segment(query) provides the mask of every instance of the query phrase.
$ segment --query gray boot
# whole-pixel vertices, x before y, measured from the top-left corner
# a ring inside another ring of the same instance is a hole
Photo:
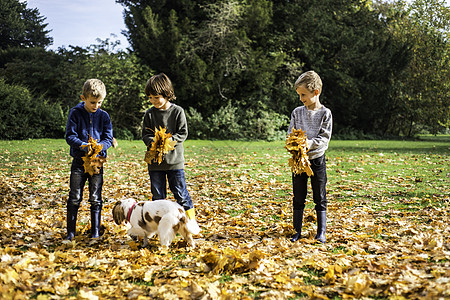
[[[291,241],[294,242],[301,238],[301,233],[303,217],[303,210],[294,210],[293,213],[293,226],[296,231],[296,233],[291,237]]]
[[[317,211],[317,234],[315,238],[317,240],[322,243],[325,243],[326,239],[326,211]]]

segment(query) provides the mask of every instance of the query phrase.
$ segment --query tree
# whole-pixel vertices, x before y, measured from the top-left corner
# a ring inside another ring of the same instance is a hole
[[[128,28],[128,38],[134,51],[143,64],[150,66],[158,73],[163,72],[169,76],[174,84],[178,101],[188,104],[193,102],[192,89],[202,88],[200,92],[209,87],[209,83],[204,78],[206,65],[202,58],[196,56],[186,59],[189,55],[186,49],[190,45],[189,41],[190,35],[202,19],[203,12],[200,6],[206,1],[184,1],[180,0],[170,1],[159,1],[119,0],[125,7],[125,22]]]
[[[125,51],[116,51],[116,47],[120,45],[120,41],[113,42],[108,39],[103,41],[99,40],[99,45],[91,45],[88,49],[89,54],[84,57],[83,64],[86,68],[85,79],[88,77],[101,79],[106,84],[107,94],[103,107],[110,114],[114,128],[114,135],[118,138],[126,138],[131,139],[140,137],[142,126],[142,120],[145,110],[149,106],[149,102],[144,93],[144,88],[147,81],[154,72],[149,68],[144,65],[139,64],[138,60],[135,54]]]
[[[49,51],[39,47],[35,48],[9,48],[6,50],[0,50],[0,66],[3,62],[4,66],[0,71],[0,76],[6,79],[6,83],[24,86],[36,96],[42,95],[49,101],[53,103],[57,103],[65,110],[79,102],[80,89],[85,79],[87,69],[83,61],[88,52],[82,48],[61,49],[57,52]]]
[[[405,49],[401,43],[397,43],[390,34],[387,27],[380,19],[377,12],[371,5],[371,1],[311,0],[306,1],[277,1],[274,19],[280,21],[275,23],[276,29],[280,37],[280,44],[293,59],[303,63],[302,71],[313,69],[321,75],[324,85],[321,100],[334,112],[334,132],[359,131],[366,133],[381,133],[383,126],[382,120],[385,114],[389,114],[389,104],[386,100],[393,74],[407,65],[402,57]],[[294,82],[299,73],[291,80]]]
[[[390,117],[388,99],[394,74],[407,66],[407,48],[404,43],[394,38],[387,25],[369,0],[317,0],[295,1],[278,0],[274,1],[258,0],[191,1],[187,8],[182,8],[181,1],[156,1],[118,0],[127,7],[126,22],[129,32],[129,39],[138,56],[158,72],[165,72],[172,78],[183,105],[195,108],[201,115],[209,116],[230,103],[240,110],[255,109],[268,109],[288,116],[293,108],[299,104],[292,84],[302,71],[314,69],[324,78],[323,102],[334,111],[336,131],[353,130],[368,133],[384,133],[386,114]]]
[[[51,43],[52,39],[46,35],[50,32],[45,30],[44,17],[40,16],[38,9],[27,9],[26,4],[15,0],[0,0],[1,8],[0,15],[2,22],[0,26],[0,76],[6,92],[17,87],[27,100],[45,102],[46,106],[66,112],[80,101],[80,96],[83,83],[89,78],[96,77],[104,81],[107,87],[108,95],[104,108],[109,111],[115,126],[116,138],[133,138],[139,136],[143,113],[146,103],[143,93],[145,83],[151,73],[150,69],[139,64],[136,55],[123,51],[116,51],[119,42],[99,41],[99,44],[84,48],[73,46],[66,48],[60,48],[56,51],[48,51],[44,48]],[[8,94],[13,105],[22,102]],[[49,133],[42,133],[43,138]],[[23,133],[25,137],[30,135]]]
[[[52,44],[53,40],[52,38],[48,36],[50,31],[46,29],[47,25],[44,22],[46,18],[40,15],[38,9],[32,9],[26,8],[26,2],[21,2],[18,0],[0,0],[0,7],[2,8],[0,11],[0,49],[6,49],[9,47],[46,47]]]
[[[392,134],[412,136],[423,129],[435,134],[450,126],[450,68],[450,46],[449,42],[450,16],[450,8],[441,0],[417,0],[409,4],[399,1],[395,3],[380,5],[380,10],[382,10],[396,39],[408,45],[409,57],[407,68],[397,73],[392,90],[392,109],[394,113],[387,123],[388,125],[387,131]]]
[[[0,50],[0,60],[5,62],[4,68],[0,70],[0,76],[5,78],[6,83],[13,85],[20,85],[27,88],[36,98],[41,96],[49,102],[57,104],[66,112],[72,107],[79,103],[83,84],[88,78],[99,78],[105,83],[107,90],[107,97],[103,107],[109,112],[113,122],[116,138],[133,138],[139,136],[143,113],[146,103],[143,93],[145,84],[152,73],[150,69],[139,64],[135,55],[126,51],[115,51],[120,41],[112,42],[108,39],[104,41],[99,40],[99,44],[84,48],[78,47],[61,48],[56,51],[47,51],[42,48],[16,49]]]
[[[125,21],[129,30],[128,37],[133,48],[140,59],[158,72],[164,72],[171,78],[174,84],[178,102],[184,106],[197,109],[195,114],[204,115],[206,120],[220,109],[225,109],[229,103],[239,110],[272,110],[270,97],[275,80],[275,73],[283,62],[284,52],[272,45],[269,34],[272,21],[272,5],[270,1],[264,0],[234,1],[126,1],[118,0],[127,7]],[[261,102],[268,105],[260,106]]]

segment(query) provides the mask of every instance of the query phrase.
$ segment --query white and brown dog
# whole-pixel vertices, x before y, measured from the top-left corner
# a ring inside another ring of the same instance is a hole
[[[192,236],[199,233],[200,229],[195,219],[192,220],[187,217],[184,208],[177,203],[167,200],[162,200],[138,202],[131,198],[118,201],[113,208],[113,218],[116,224],[120,225],[126,220],[131,226],[127,233],[131,236],[143,236],[144,239],[142,247],[148,246],[148,239],[158,233],[161,245],[168,247],[179,232],[187,242],[190,247],[194,248],[195,244]]]

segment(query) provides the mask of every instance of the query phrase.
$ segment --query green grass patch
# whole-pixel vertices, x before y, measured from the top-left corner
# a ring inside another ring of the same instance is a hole
[[[426,136],[417,141],[360,141],[348,141],[332,140],[327,152],[328,194],[330,201],[341,202],[348,206],[360,205],[362,201],[371,205],[374,210],[384,210],[388,208],[411,211],[423,209],[431,204],[439,206],[447,205],[445,195],[449,194],[448,180],[450,175],[449,138],[443,137]],[[287,162],[290,155],[284,148],[284,142],[215,141],[189,140],[184,143],[185,149],[187,183],[199,181],[199,191],[207,196],[212,192],[202,191],[200,182],[213,180],[221,194],[217,198],[231,204],[230,199],[237,199],[250,193],[264,193],[265,199],[269,195],[275,202],[291,201],[291,174]],[[68,177],[70,173],[70,163],[69,148],[64,140],[40,139],[20,141],[0,141],[0,172],[9,177],[16,178],[39,174],[41,179],[39,184],[31,181],[30,185],[53,187],[61,185],[61,180],[54,180],[54,177]],[[145,163],[143,161],[145,147],[142,141],[134,141],[120,140],[118,148],[108,150],[108,160],[105,173],[106,183],[128,186],[137,185],[148,177]],[[138,177],[128,172],[131,164],[142,171]],[[229,208],[230,215],[235,216],[243,212]],[[307,202],[308,209],[314,206],[310,198]]]
[[[317,269],[306,266],[303,267],[299,268],[298,269],[309,274],[309,276],[305,276],[304,275],[303,280],[306,285],[310,285],[321,286],[323,285],[323,281],[319,278],[322,277],[325,275],[324,273],[317,270]]]
[[[153,280],[151,281],[146,281],[139,279],[130,279],[127,281],[135,285],[140,286],[145,286],[149,287],[154,286],[154,284]]]
[[[172,259],[175,260],[181,260],[186,259],[187,255],[188,254],[182,253],[178,254],[173,255]]]
[[[219,280],[220,283],[223,283],[228,282],[233,280],[232,276],[228,275],[222,275]]]
[[[237,216],[243,213],[245,213],[245,211],[243,210],[234,210],[233,209],[225,211],[232,217]]]

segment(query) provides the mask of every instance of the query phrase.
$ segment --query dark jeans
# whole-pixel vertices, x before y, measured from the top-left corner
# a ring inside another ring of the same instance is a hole
[[[83,189],[85,184],[88,179],[89,183],[89,202],[92,210],[101,210],[102,206],[102,200],[103,172],[103,168],[100,169],[100,174],[95,174],[91,176],[84,171],[83,162],[81,159],[74,159],[72,163],[71,169],[70,182],[70,190],[67,205],[74,207],[79,207],[81,203],[83,194]]]
[[[186,210],[193,208],[193,204],[191,198],[187,189],[185,178],[185,174],[183,169],[176,169],[178,170],[156,171],[149,171],[150,178],[151,184],[152,200],[157,200],[166,199],[167,196],[166,177],[169,184],[169,187],[173,194],[178,204],[180,204]]]
[[[326,190],[327,179],[325,155],[321,156],[321,157],[311,160],[311,168],[315,174],[311,178],[311,182],[313,197],[315,204],[315,211],[326,211],[327,207]],[[308,177],[305,172],[301,174],[297,175],[293,174],[293,192],[294,196],[293,201],[293,210],[303,210],[305,206],[305,202],[307,194],[307,187]]]

